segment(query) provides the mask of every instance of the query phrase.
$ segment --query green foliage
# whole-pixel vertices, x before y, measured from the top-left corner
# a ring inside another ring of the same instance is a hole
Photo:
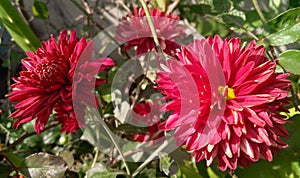
[[[48,12],[47,4],[43,2],[38,0],[34,0],[33,6],[32,7],[32,11],[34,15],[35,16],[41,19],[47,19],[49,15]]]
[[[300,75],[300,51],[298,50],[289,50],[284,52],[279,55],[279,64],[285,69],[289,72],[296,75]]]
[[[272,29],[271,30],[270,33],[272,33],[276,31],[278,31],[282,29],[288,28],[296,24],[297,23],[299,23],[300,12],[300,8],[299,7],[297,8],[290,9],[280,14],[274,18],[269,21],[268,20],[267,26]]]
[[[99,163],[96,163],[95,166],[89,169],[86,174],[88,178],[116,178],[118,174],[125,174],[123,173],[122,173],[110,170],[103,165]]]
[[[214,9],[218,12],[225,13],[223,12],[228,12],[231,8],[231,4],[230,0],[213,0]]]
[[[296,42],[300,40],[300,32],[299,34],[300,28],[300,23],[292,26],[278,31],[273,33],[266,37],[265,41],[269,44],[275,46],[280,46],[290,44]]]
[[[58,178],[63,177],[65,172],[67,168],[65,161],[61,157],[52,155],[45,153],[36,153],[25,158],[24,162],[24,166],[22,170],[23,173],[28,177],[56,177]]]
[[[35,51],[36,48],[40,46],[40,43],[38,39],[29,27],[20,16],[17,11],[11,4],[9,0],[1,0],[0,7],[0,22],[4,25],[18,45],[25,51]]]

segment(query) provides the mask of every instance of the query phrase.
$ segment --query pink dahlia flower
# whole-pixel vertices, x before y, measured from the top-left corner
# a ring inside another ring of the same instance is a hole
[[[159,79],[157,81],[158,87],[170,102],[165,103],[161,110],[171,112],[170,116],[162,123],[160,128],[164,130],[175,130],[174,135],[178,145],[186,145],[186,149],[191,152],[196,161],[200,161],[206,159],[208,167],[218,157],[218,166],[222,171],[227,169],[234,170],[238,166],[245,166],[262,158],[271,161],[273,153],[288,146],[280,137],[287,137],[288,133],[283,126],[285,122],[284,117],[278,113],[287,110],[283,107],[288,103],[288,91],[291,84],[287,78],[289,74],[281,74],[275,73],[276,63],[267,60],[264,55],[265,49],[263,46],[259,46],[253,41],[247,46],[241,46],[240,38],[226,39],[223,41],[220,37],[216,36],[215,37],[196,41],[187,47],[182,47],[177,54],[180,61],[173,60],[169,60],[166,69],[158,74]],[[208,74],[204,69],[203,62],[208,61],[212,61],[214,58],[218,61],[221,69],[213,71],[217,77],[221,71],[225,85],[223,86],[217,86],[219,92],[224,94],[224,108],[219,122],[218,118],[211,120],[208,119],[209,115],[214,115],[212,98],[213,94],[212,90],[214,81],[210,81]],[[216,131],[205,144],[201,144],[205,138],[209,136],[209,130],[205,130],[208,126]],[[195,85],[195,91],[191,91],[194,83]],[[198,109],[194,107],[198,105]]]
[[[95,76],[102,70],[109,66],[115,65],[110,58],[102,58],[90,62],[93,50],[93,42],[87,43],[84,38],[79,40],[76,36],[76,32],[72,31],[68,40],[67,30],[62,30],[57,41],[52,35],[50,40],[41,43],[42,47],[37,49],[34,53],[27,52],[28,57],[22,60],[24,71],[20,71],[20,76],[14,79],[15,83],[11,85],[12,92],[8,96],[11,102],[19,102],[14,107],[18,109],[9,116],[17,119],[14,124],[14,127],[18,127],[23,123],[36,119],[35,126],[35,132],[40,133],[45,127],[51,114],[55,111],[55,120],[62,124],[61,132],[75,132],[81,126],[85,123],[78,123],[74,111],[72,99],[73,95],[82,95],[82,92],[88,93],[89,98],[83,100],[88,103],[94,95],[89,91],[85,91],[81,88],[76,86],[77,83],[85,83],[86,85],[95,87],[95,83],[91,83],[93,76]],[[106,79],[97,79],[96,85],[104,83]],[[74,81],[75,85],[72,86]],[[72,87],[74,91],[72,93]]]
[[[116,35],[115,39],[121,43],[127,43],[123,49],[128,50],[136,45],[136,55],[140,55],[151,51],[156,48],[148,22],[143,8],[138,7],[134,7],[134,12],[129,14],[124,17],[122,22],[117,26]],[[176,39],[181,38],[185,36],[185,31],[183,25],[178,24],[180,19],[178,15],[172,14],[167,14],[160,10],[156,8],[152,9],[149,9],[150,15],[152,19],[158,38],[161,47],[164,52],[169,55],[174,56],[176,49],[180,48],[180,44],[176,42]]]

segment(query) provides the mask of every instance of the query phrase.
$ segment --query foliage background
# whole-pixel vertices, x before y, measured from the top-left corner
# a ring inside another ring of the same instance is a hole
[[[60,134],[59,127],[50,127],[44,132],[39,135],[34,134],[33,123],[28,123],[17,129],[12,128],[13,119],[6,118],[13,108],[4,95],[8,93],[8,87],[12,82],[11,78],[18,75],[21,67],[19,62],[25,55],[24,51],[28,50],[33,51],[39,46],[39,41],[48,40],[51,33],[57,36],[59,31],[63,29],[75,29],[82,36],[91,39],[100,31],[117,22],[135,5],[141,5],[135,0],[40,0],[0,0],[0,98],[2,115],[0,122],[0,177],[20,176],[28,176],[29,172],[35,169],[39,170],[35,176],[45,176],[50,171],[54,177],[127,177],[122,161],[114,160],[101,152],[91,144],[83,139],[80,130],[75,134]],[[277,70],[291,72],[290,80],[294,83],[290,96],[292,103],[289,108],[290,113],[286,114],[289,121],[286,125],[291,137],[287,139],[289,147],[276,154],[272,162],[261,160],[249,167],[239,168],[232,172],[221,172],[216,166],[206,167],[205,162],[195,163],[186,152],[179,148],[169,155],[162,154],[159,159],[153,161],[144,168],[137,172],[137,177],[197,177],[202,178],[213,177],[241,177],[282,178],[286,177],[291,178],[300,177],[300,115],[298,104],[299,100],[300,50],[300,0],[248,0],[244,1],[240,0],[151,0],[150,6],[157,7],[162,10],[179,14],[182,20],[196,29],[198,33],[206,37],[211,35],[218,34],[222,37],[240,37],[244,41],[256,40],[267,48],[266,56],[278,63]],[[129,163],[130,171],[133,172],[137,170],[141,163]],[[115,59],[126,60],[117,50],[111,57]],[[111,110],[109,101],[107,107],[102,108],[106,113]]]

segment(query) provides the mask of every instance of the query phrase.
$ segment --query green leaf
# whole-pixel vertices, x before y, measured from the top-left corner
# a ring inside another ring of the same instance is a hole
[[[205,4],[196,4],[194,5],[182,5],[180,6],[181,14],[181,15],[185,16],[186,15],[190,15],[192,13],[196,13],[198,15],[204,15],[213,13],[211,11],[212,6]]]
[[[207,169],[208,169],[204,160],[200,162],[198,162],[197,161],[196,166],[198,170],[200,175],[204,178],[209,178],[208,172]]]
[[[213,4],[216,11],[224,13],[229,11],[231,7],[231,2],[228,0],[213,0]]]
[[[59,153],[59,156],[63,158],[67,164],[68,166],[72,166],[74,162],[74,158],[72,153],[71,152],[67,150],[63,150],[63,151]]]
[[[297,176],[298,177],[300,177],[300,169],[299,162],[292,162],[291,165],[291,167],[294,172]]]
[[[228,25],[231,26],[238,27],[242,27],[244,25],[246,18],[246,16],[242,11],[234,10],[229,13],[225,14],[221,16],[223,21]]]
[[[58,156],[51,155],[47,153],[37,153],[26,157],[26,158],[24,162],[24,167],[22,170],[25,175],[25,176],[30,177],[57,177],[55,178],[63,177],[65,172],[67,168],[67,165],[63,158],[62,158]]]
[[[177,165],[171,157],[166,153],[163,153],[159,155],[159,163],[160,171],[163,171],[166,175],[170,176],[168,175],[173,175],[177,173],[178,169]]]
[[[4,25],[18,45],[25,51],[34,51],[37,49],[36,48],[40,47],[40,42],[39,40],[32,31],[29,27],[24,21],[18,13],[17,11],[12,5],[9,0],[1,0],[0,7],[0,20],[3,25]]]
[[[6,152],[8,153],[4,153],[5,157],[6,157],[13,163],[15,167],[20,168],[22,165],[23,160],[15,154],[12,152]]]
[[[38,0],[34,0],[33,6],[32,7],[32,11],[34,15],[35,16],[41,19],[47,19],[48,17],[48,11],[47,4],[43,2]]]
[[[297,24],[295,23],[299,23],[300,11],[300,7],[292,9],[290,9],[282,13],[277,16],[269,21],[268,21],[267,25],[272,29],[272,32],[278,31],[278,30],[287,28],[291,26]]]
[[[278,61],[281,66],[289,72],[296,75],[300,75],[300,50],[289,50],[280,54],[279,57],[280,60]]]
[[[157,177],[156,174],[156,170],[152,168],[146,169],[148,168],[145,169],[142,171],[141,172],[137,177],[138,178],[152,178]]]
[[[200,175],[197,168],[195,168],[192,162],[192,161],[187,160],[183,160],[184,164],[185,165],[180,165],[180,170],[181,168],[182,175],[184,175],[189,178],[189,177],[198,178],[203,178],[202,175]]]
[[[275,46],[280,46],[290,44],[295,42],[299,40],[300,40],[300,23],[299,23],[290,27],[276,32],[271,34],[270,35],[266,37],[265,41],[269,44]]]
[[[123,174],[123,172],[118,172],[110,170],[108,170],[105,166],[100,163],[96,163],[94,167],[90,168],[86,173],[87,178],[116,178],[117,175],[121,173]]]
[[[6,165],[0,164],[0,177],[9,177],[10,171],[11,173],[10,167]]]

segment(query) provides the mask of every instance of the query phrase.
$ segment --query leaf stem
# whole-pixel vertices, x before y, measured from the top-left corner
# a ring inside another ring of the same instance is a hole
[[[152,17],[151,17],[147,6],[145,2],[143,1],[145,0],[139,0],[142,5],[143,8],[145,12],[148,23],[153,37],[153,39],[159,53],[162,54],[163,54],[163,52],[160,45],[156,31],[154,24],[152,20]]]
[[[261,10],[261,9],[258,4],[257,0],[252,0],[252,2],[260,18],[265,25],[267,22]]]
[[[119,146],[113,136],[109,128],[106,124],[102,118],[98,119],[96,119],[100,121],[100,123],[103,127],[107,133],[113,143],[120,155],[124,163],[125,168],[127,173],[129,176],[131,175],[129,167],[121,150]],[[97,114],[95,113],[94,113],[95,115]]]
[[[236,23],[236,25],[247,33],[248,35],[249,36],[256,40],[257,41],[260,39],[254,34],[250,31],[241,25]],[[225,23],[219,18],[212,15],[206,14],[205,16],[214,20],[221,24],[226,25],[226,23]]]
[[[147,163],[148,165],[157,155],[158,157],[158,153],[162,151],[166,146],[168,146],[169,141],[165,140],[163,144],[156,149],[144,162],[136,169],[132,175],[134,177],[141,171],[143,170],[146,165],[147,167]]]
[[[98,147],[95,147],[95,154],[91,167],[92,168],[95,166],[97,159],[99,155],[99,151]]]

